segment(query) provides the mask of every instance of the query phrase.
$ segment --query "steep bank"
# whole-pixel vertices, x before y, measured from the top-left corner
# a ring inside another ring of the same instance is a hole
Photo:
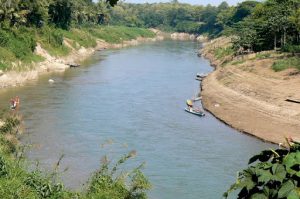
[[[130,46],[137,45],[143,42],[150,42],[161,40],[164,38],[160,35],[157,35],[153,38],[149,38],[139,37],[135,39],[127,41],[123,41],[120,43],[110,43],[103,40],[97,39],[97,45],[94,47],[86,48],[82,46],[78,48],[72,47],[72,41],[68,39],[64,39],[64,46],[68,47],[71,52],[66,56],[60,57],[56,56],[52,56],[44,49],[38,44],[34,53],[44,58],[45,60],[41,62],[37,63],[32,66],[30,70],[18,71],[14,71],[14,70],[6,72],[1,71],[0,76],[0,88],[8,87],[19,86],[30,80],[36,79],[39,75],[51,72],[59,72],[64,71],[71,67],[68,65],[75,63],[79,63],[87,58],[92,55],[96,51],[111,48],[121,48]]]
[[[221,48],[226,49],[230,44],[230,39],[226,38],[220,38],[206,44],[200,53],[205,57],[209,59],[216,70],[207,77],[203,82],[202,88],[203,104],[205,108],[217,117],[226,123],[242,132],[250,134],[264,140],[276,143],[284,142],[284,138],[290,136],[296,140],[300,140],[300,104],[289,102],[285,99],[300,99],[299,88],[300,83],[299,74],[295,69],[289,69],[282,72],[274,72],[271,68],[274,60],[280,58],[281,55],[273,52],[265,52],[258,54],[251,54],[246,56],[234,57],[227,53],[223,49],[223,54],[219,52]]]
[[[45,74],[51,72],[62,72],[69,68],[70,68],[70,64],[77,64],[81,62],[89,57],[94,53],[101,50],[108,49],[115,49],[138,45],[142,43],[160,41],[165,39],[178,40],[194,40],[203,41],[207,38],[202,36],[198,37],[185,33],[168,33],[162,32],[156,29],[149,29],[149,32],[153,32],[156,35],[153,37],[145,37],[139,36],[134,39],[122,41],[122,38],[118,41],[113,42],[109,41],[109,42],[102,39],[96,38],[96,45],[93,47],[86,47],[82,46],[74,40],[68,38],[64,38],[63,45],[65,47],[70,51],[67,56],[54,56],[45,49],[44,49],[40,43],[37,44],[34,54],[42,57],[44,61],[36,63],[27,68],[31,69],[23,70],[11,70],[6,72],[0,71],[0,88],[20,86],[26,82],[32,80],[37,79],[39,75]],[[85,38],[78,38],[83,40]]]

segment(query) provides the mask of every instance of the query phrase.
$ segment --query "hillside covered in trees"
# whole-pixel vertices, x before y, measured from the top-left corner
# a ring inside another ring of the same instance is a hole
[[[285,51],[299,51],[300,12],[300,1],[296,0],[286,0],[282,1],[276,0],[268,0],[263,2],[253,1],[245,1],[235,6],[229,6],[225,1],[218,6],[213,6],[209,5],[205,6],[184,4],[175,1],[168,3],[140,4],[132,4],[120,3],[112,9],[107,10],[106,19],[105,23],[118,25],[123,24],[130,26],[143,27],[147,28],[151,27],[169,31],[185,32],[199,34],[207,34],[212,37],[224,35],[229,36],[236,36],[234,40],[236,50],[243,47],[243,50],[256,51],[267,50],[281,48]]]
[[[73,32],[75,28],[83,30],[86,28],[97,27],[105,27],[112,25],[145,28],[156,28],[166,31],[171,31],[184,32],[196,34],[206,34],[211,37],[215,37],[223,35],[234,36],[234,45],[235,51],[257,51],[275,49],[280,48],[285,51],[296,52],[300,50],[299,44],[300,22],[300,0],[269,0],[261,2],[255,1],[245,1],[235,6],[230,6],[224,1],[219,6],[206,5],[208,6],[186,4],[175,1],[167,3],[135,4],[119,2],[112,0],[108,2],[101,0],[96,2],[91,0],[60,0],[42,1],[34,0],[29,1],[21,0],[1,0],[0,3],[0,47],[1,54],[6,55],[0,58],[9,57],[11,62],[16,58],[26,61],[29,56],[26,53],[34,50],[37,41],[43,44],[46,49],[61,47],[59,51],[65,53],[62,45],[63,37],[75,37],[63,31]],[[101,36],[102,32],[88,30],[80,35],[89,41],[91,32]],[[3,69],[5,64],[1,63]],[[39,60],[38,57],[33,60]]]

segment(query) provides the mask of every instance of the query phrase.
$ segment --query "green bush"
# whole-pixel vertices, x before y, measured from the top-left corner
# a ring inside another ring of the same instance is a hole
[[[15,57],[21,61],[32,55],[34,50],[36,46],[36,41],[33,35],[26,31],[23,31],[26,29],[21,28],[23,29],[13,29],[9,31],[4,30],[0,30],[0,44],[2,48],[4,48],[14,54]]]
[[[234,50],[232,47],[227,47],[223,48],[219,47],[221,48],[216,48],[214,51],[214,55],[215,55],[217,59],[221,59],[227,56],[232,55],[233,55],[235,51]]]
[[[292,45],[288,44],[290,45],[286,45],[281,48],[281,51],[285,52],[294,53],[300,53],[300,45]]]
[[[179,22],[176,26],[175,28],[177,32],[195,33],[199,32],[200,24],[196,22],[186,21],[182,21],[184,22]]]
[[[110,167],[109,161],[105,160],[102,165],[101,169],[94,173],[89,184],[88,190],[85,196],[87,198],[91,198],[91,199],[95,198],[124,199],[147,199],[146,191],[150,189],[151,185],[147,179],[140,170],[143,165],[140,166],[127,173],[117,173],[119,167],[136,153],[132,152],[126,155],[125,155],[120,159],[117,162],[112,168],[108,168]]]
[[[263,151],[259,154],[252,157],[249,161],[249,167],[243,171],[239,172],[237,180],[223,196],[227,198],[229,193],[234,190],[239,190],[238,198],[241,199],[251,198],[272,199],[282,198],[289,199],[300,199],[300,147],[299,143],[294,143],[289,149],[285,149],[267,150]]]
[[[70,51],[67,47],[63,45],[64,37],[64,32],[62,29],[58,29],[53,27],[43,27],[43,28],[38,30],[38,35],[37,33],[38,41],[39,42],[40,42],[43,48],[47,50],[48,51],[50,55],[57,56],[63,56],[67,55]]]
[[[276,72],[277,72],[290,68],[298,68],[296,69],[300,70],[300,59],[297,57],[290,57],[292,58],[287,58],[275,61],[272,66],[272,69]]]
[[[7,46],[9,42],[10,38],[10,37],[9,33],[5,31],[0,29],[0,46]]]

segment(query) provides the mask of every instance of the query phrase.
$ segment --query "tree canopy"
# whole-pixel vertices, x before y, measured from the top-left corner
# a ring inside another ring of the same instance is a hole
[[[207,6],[185,4],[177,1],[171,1],[167,3],[154,3],[136,4],[120,2],[117,5],[117,0],[100,0],[96,2],[91,0],[0,0],[0,27],[4,29],[23,26],[34,27],[52,26],[67,30],[72,26],[107,25],[123,25],[131,27],[156,28],[166,31],[172,31],[185,32],[197,34],[206,34],[212,37],[223,35],[235,36],[234,45],[236,49],[241,49],[244,51],[257,51],[275,49],[281,49],[289,51],[295,51],[300,43],[300,0],[268,0],[261,2],[251,0],[242,2],[235,6],[230,6],[224,1],[218,6],[207,5]]]

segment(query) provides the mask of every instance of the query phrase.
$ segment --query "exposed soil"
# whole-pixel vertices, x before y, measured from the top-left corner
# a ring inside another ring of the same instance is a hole
[[[141,43],[147,42],[151,42],[163,40],[165,38],[161,34],[157,34],[156,38],[144,38],[140,37],[136,39],[128,41],[124,41],[119,44],[111,44],[101,40],[97,40],[97,46],[94,48],[86,48],[82,47],[78,49],[74,49],[69,43],[71,41],[65,40],[64,45],[70,48],[72,52],[68,56],[64,57],[53,57],[44,49],[38,44],[36,48],[35,53],[45,58],[45,61],[36,64],[32,66],[30,70],[4,72],[0,71],[0,89],[5,87],[9,87],[20,86],[28,81],[36,79],[40,76],[39,75],[51,72],[63,72],[67,69],[70,68],[69,64],[79,63],[89,57],[98,50],[111,49],[115,49],[120,48],[137,45]]]
[[[300,100],[300,74],[294,69],[289,69],[282,72],[274,72],[271,68],[275,58],[274,57],[262,59],[255,58],[255,55],[248,55],[239,63],[233,65],[234,61],[229,62],[229,64],[221,65],[222,61],[216,59],[212,53],[212,49],[224,45],[228,45],[228,40],[223,38],[206,45],[202,51],[202,55],[210,59],[213,65],[216,66],[216,70],[203,80],[202,89],[203,104],[205,108],[221,120],[240,131],[253,135],[261,139],[275,143],[281,143],[285,141],[285,137],[291,137],[295,140],[300,140],[300,104],[286,101],[286,99],[293,99]]]

